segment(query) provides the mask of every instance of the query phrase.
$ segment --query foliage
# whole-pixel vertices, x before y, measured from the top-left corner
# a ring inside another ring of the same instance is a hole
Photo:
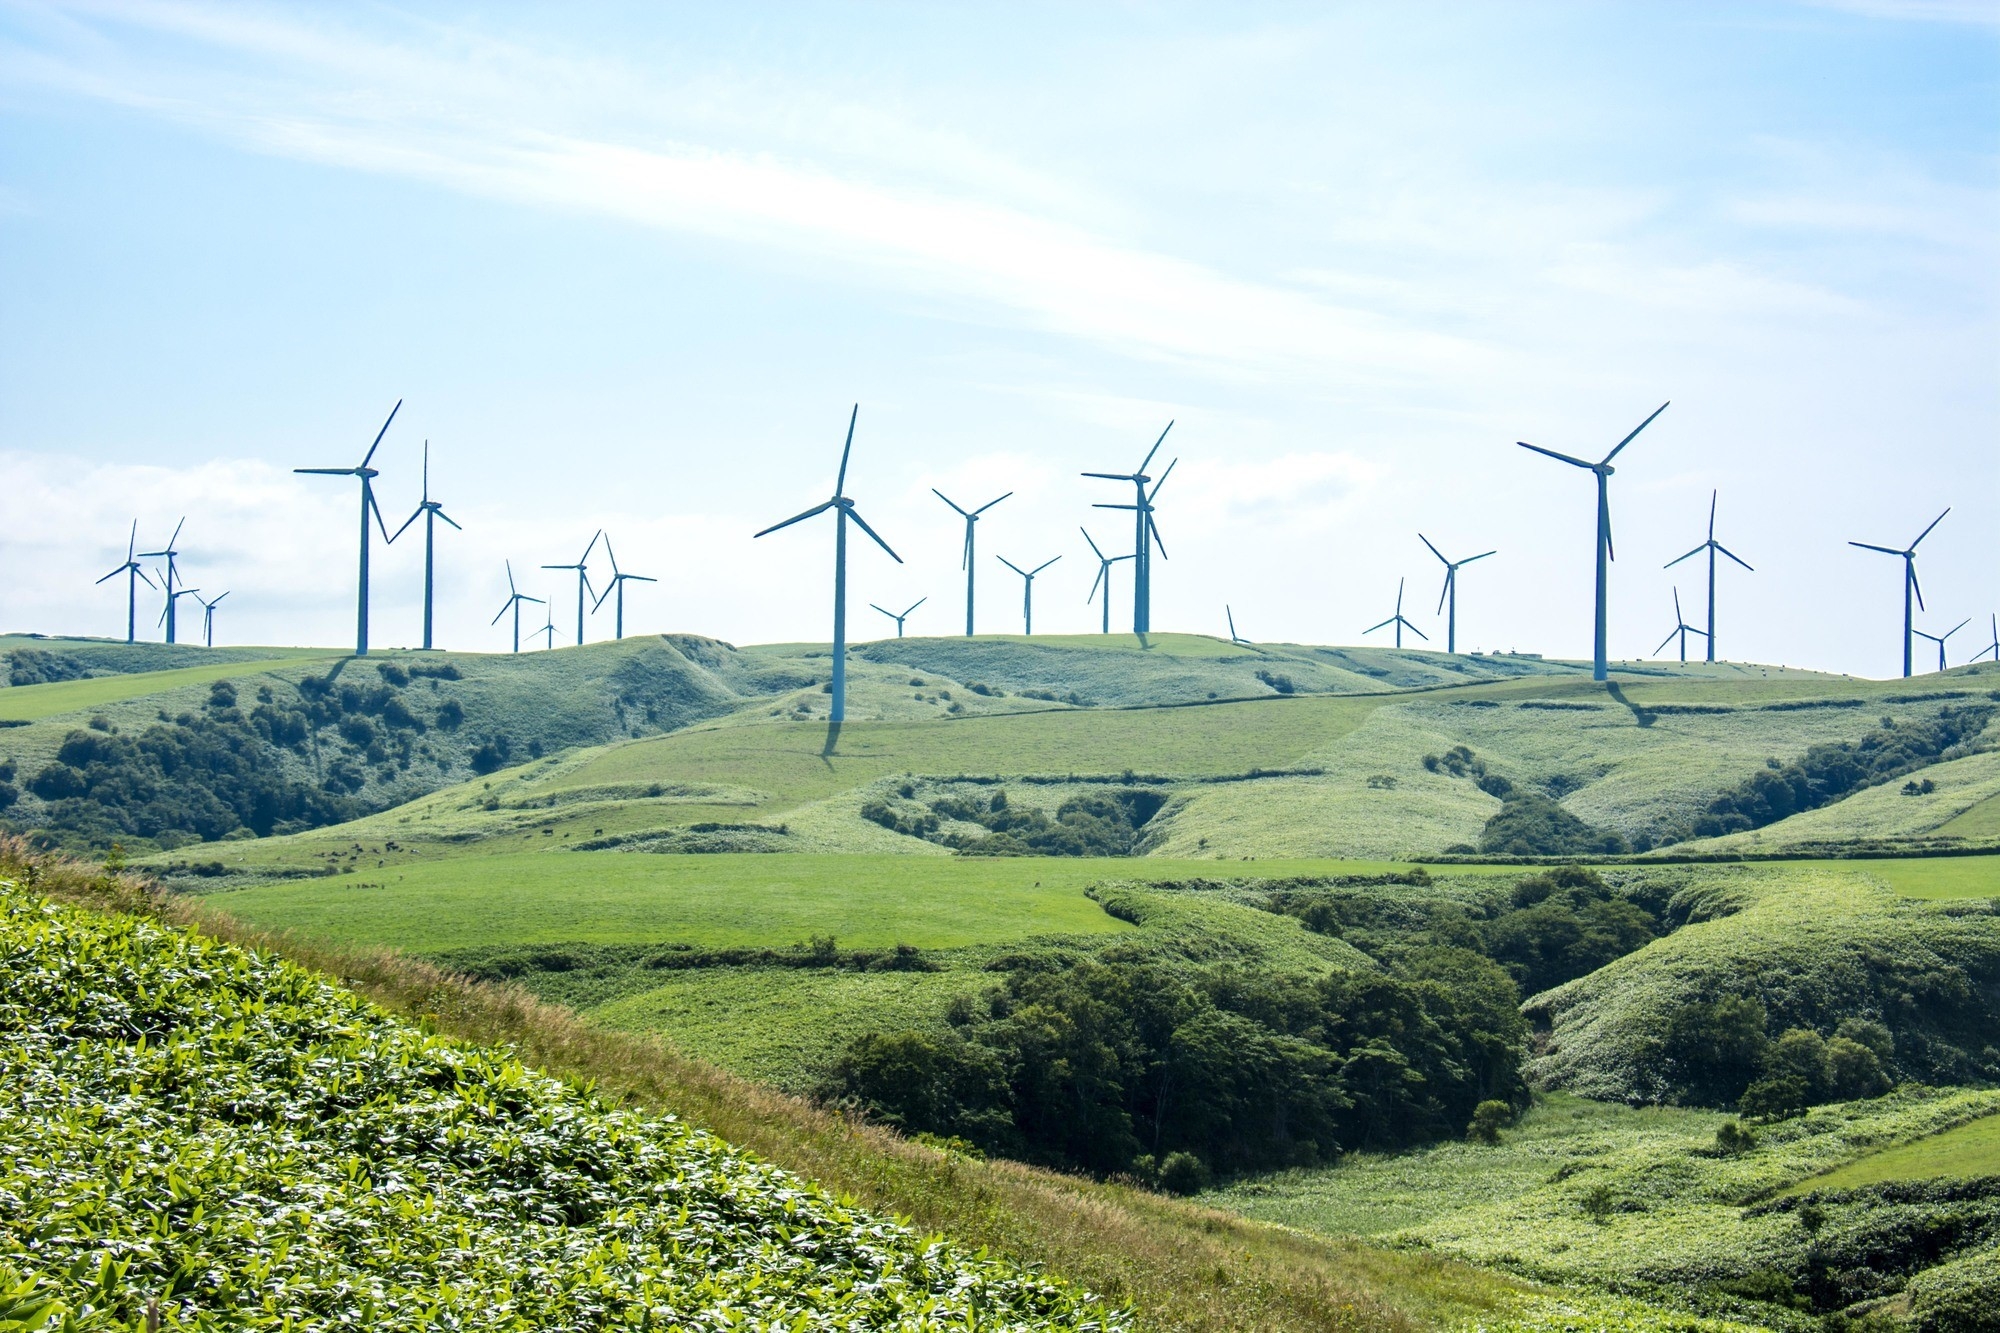
[[[1991,1248],[1972,1253],[1918,1274],[1909,1285],[1911,1323],[1922,1333],[1989,1333],[1995,1326],[1995,1311],[2000,1309],[2000,1251]]]
[[[7,654],[9,665],[9,684],[16,687],[87,678],[92,674],[85,665],[69,654],[60,654],[33,648],[16,648]]]
[[[1531,792],[1511,791],[1500,809],[1487,823],[1480,840],[1480,850],[1487,854],[1519,856],[1563,856],[1593,854],[1618,855],[1630,850],[1624,838],[1618,833],[1593,827],[1547,796]]]
[[[40,901],[0,886],[0,947],[9,959],[9,990],[0,1005],[0,1256],[15,1311],[52,1297],[78,1330],[130,1327],[153,1296],[180,1327],[274,1328],[328,1323],[375,1328],[581,1329],[670,1324],[915,1328],[959,1321],[1014,1328],[1120,1328],[1123,1316],[1056,1282],[962,1252],[871,1216],[674,1120],[613,1110],[494,1051],[427,1036],[282,961],[131,919],[105,921]]]
[[[977,1008],[961,1011],[956,1032],[875,1034],[853,1042],[833,1067],[828,1092],[853,1099],[896,1124],[969,1138],[987,1149],[1101,1173],[1148,1171],[1139,1158],[1165,1165],[1176,1152],[1228,1171],[1330,1156],[1349,1147],[1392,1146],[1458,1132],[1481,1101],[1524,1096],[1517,1070],[1524,1033],[1513,1007],[1514,989],[1503,973],[1478,955],[1438,947],[1416,955],[1403,976],[1339,971],[1314,979],[1223,966],[1191,970],[1153,962],[1083,961],[1059,971],[1017,970]]]
[[[1516,1108],[1507,1102],[1491,1099],[1480,1102],[1474,1109],[1474,1113],[1467,1131],[1467,1138],[1474,1142],[1492,1145],[1500,1143],[1500,1130],[1514,1120]]]
[[[1864,787],[1884,783],[1952,755],[1983,731],[1995,711],[1991,704],[1946,704],[1930,719],[1883,719],[1885,725],[1869,732],[1858,741],[1813,745],[1802,757],[1785,764],[1773,764],[1713,799],[1678,837],[1713,837],[1760,827],[1836,801]],[[1913,795],[1928,790],[1922,783],[1905,787]]]

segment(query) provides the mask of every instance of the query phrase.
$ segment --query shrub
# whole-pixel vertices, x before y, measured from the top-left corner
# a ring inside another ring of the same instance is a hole
[[[1160,1187],[1167,1192],[1184,1196],[1196,1194],[1207,1187],[1209,1176],[1208,1169],[1200,1158],[1190,1153],[1178,1151],[1167,1155],[1159,1166],[1158,1177]]]
[[[1515,793],[1487,822],[1480,840],[1480,851],[1497,855],[1548,856],[1626,853],[1630,849],[1623,837],[1614,832],[1597,829],[1563,808],[1558,802],[1544,795]]]
[[[1667,1076],[1682,1094],[1698,1104],[1721,1105],[1736,1102],[1763,1069],[1768,1043],[1765,1032],[1766,1012],[1759,1002],[1737,996],[1723,996],[1715,1000],[1684,1005],[1668,1015],[1662,1046]]]
[[[1724,1156],[1739,1156],[1754,1150],[1758,1141],[1755,1132],[1739,1120],[1730,1120],[1718,1127],[1715,1136],[1715,1147],[1718,1154]]]
[[[1467,1132],[1468,1139],[1475,1142],[1494,1146],[1500,1142],[1500,1130],[1512,1122],[1514,1117],[1513,1108],[1506,1102],[1488,1099],[1477,1104]]]

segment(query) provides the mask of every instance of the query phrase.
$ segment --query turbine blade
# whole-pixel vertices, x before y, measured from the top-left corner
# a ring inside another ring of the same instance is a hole
[[[1027,577],[1027,572],[1004,557],[996,555],[996,559],[1018,574]]]
[[[1931,523],[1916,540],[1911,543],[1910,550],[1914,551],[1921,542],[1942,520],[1950,511],[1949,507],[1935,519]]]
[[[511,561],[507,560],[505,563],[510,591],[510,595],[517,595],[518,591],[511,572]]]
[[[1698,554],[1707,549],[1706,542],[1662,566],[1662,568],[1670,568],[1677,564]]]
[[[1670,402],[1664,403],[1636,427],[1602,460],[1602,464],[1609,464],[1616,455],[1626,446],[1670,405]]]
[[[1134,481],[1136,474],[1115,474],[1099,472],[1080,472],[1079,476],[1126,481]]]
[[[145,582],[150,588],[158,588],[147,575],[143,569],[135,567],[134,572],[141,581]]]
[[[403,403],[400,398],[371,445],[360,466],[366,468]]]
[[[866,522],[857,511],[850,507],[847,511],[849,517],[888,554],[899,563],[903,563],[901,558]]]
[[[1168,424],[1142,462],[1141,467],[1135,471],[1142,474],[1146,467],[1162,445],[1168,433],[1172,428],[1174,421],[1170,420]]]
[[[1086,605],[1093,604],[1097,589],[1104,581],[1108,573],[1108,564],[1101,563],[1096,577],[1086,598]]]
[[[928,600],[927,596],[920,598],[908,608],[903,614],[905,618]]]
[[[1754,568],[1719,543],[1715,543],[1715,549],[1747,570],[1754,572]]]
[[[1149,505],[1177,465],[1178,457],[1169,464],[1167,469],[1153,486],[1147,497]]]
[[[1447,573],[1443,582],[1439,602],[1434,614],[1442,613],[1447,599],[1451,592],[1454,581],[1455,569],[1447,564]]]
[[[1104,557],[1102,552],[1086,530],[1080,527],[1079,530],[1085,537],[1087,543],[1095,554],[1101,561]]]
[[[129,566],[122,565],[94,582],[99,585],[125,572]]]
[[[580,558],[577,566],[580,570],[585,566],[599,539],[603,537],[603,529],[600,528],[593,536],[585,551]]]
[[[961,569],[967,568],[972,557],[974,545],[973,534],[971,524],[968,523],[964,542],[962,546]]]
[[[171,537],[162,554],[170,556],[174,553],[175,545],[186,521],[184,516],[177,524]]]
[[[1970,622],[1968,617],[1941,636],[1942,639],[1947,639],[1961,630]]]
[[[934,494],[961,515],[968,518],[974,516],[952,501],[939,490],[932,488]]]
[[[1033,573],[1038,573],[1059,561],[1062,557],[1059,555],[1039,565]]]
[[[1137,508],[1137,505],[1131,504],[1093,503],[1092,507],[1113,509],[1120,510],[1132,510]]]
[[[616,562],[615,555],[608,533],[604,538],[608,558],[613,570],[614,582],[620,573]]]
[[[869,603],[870,607],[885,615],[892,619],[895,619],[895,613],[888,611],[877,604]]]
[[[753,539],[776,531],[817,515],[834,506],[836,502],[831,499],[810,509],[753,534]]]
[[[1545,455],[1584,469],[1591,469],[1595,466],[1583,460],[1562,453],[1524,442],[1516,442],[1521,447]]]
[[[1913,560],[1907,562],[1907,574],[1909,582],[1915,594],[1918,608],[1927,610],[1921,590],[1920,582],[1916,572]]]
[[[392,541],[388,533],[385,520],[368,479],[364,477],[364,497],[369,508],[374,514],[378,523],[378,528],[385,540],[385,544]]]
[[[1849,545],[1899,557],[1904,557],[1906,553],[1900,550],[1896,550],[1872,544],[1850,541]]]
[[[1147,518],[1147,529],[1162,558],[1169,558],[1163,540],[1160,536],[1157,525],[1153,520],[1149,512]]]
[[[1654,650],[1653,656],[1658,656],[1664,649],[1682,630],[1677,626],[1676,630],[1670,632]]]
[[[514,598],[510,597],[495,616],[488,624],[497,624],[498,620],[507,614],[507,613],[514,605]]]
[[[975,517],[996,505],[1005,499],[1010,497],[1014,493],[1010,491],[980,507],[978,510],[975,510],[972,516]]]
[[[651,576],[644,576],[629,574],[623,574],[618,577],[626,580],[637,581],[658,582],[658,578]]]
[[[1487,551],[1457,562],[1460,567],[1478,560],[1497,554],[1497,549]]]
[[[421,504],[388,540],[392,543],[398,537],[425,512],[425,507]]]
[[[440,505],[433,511],[439,519],[444,521],[455,529],[463,531],[462,526],[458,524],[445,513]]]
[[[1420,541],[1443,563],[1449,567],[1451,564],[1423,533],[1419,532]]]
[[[835,496],[839,498],[844,492],[844,479],[848,464],[856,421],[858,420],[858,403],[856,403],[851,413],[850,421],[836,483]]]
[[[1421,639],[1428,641],[1428,636],[1416,626],[1407,620],[1403,620],[1402,624]]]
[[[136,546],[136,532],[137,522],[136,518],[133,522],[128,540],[128,563],[133,559]]]
[[[1395,623],[1395,617],[1392,617],[1363,631],[1364,634],[1371,633]]]
[[[356,470],[352,468],[295,468],[293,473],[300,474],[352,476],[356,474]]]

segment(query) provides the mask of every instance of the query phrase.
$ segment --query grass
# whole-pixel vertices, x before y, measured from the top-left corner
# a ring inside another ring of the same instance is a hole
[[[1479,1326],[1491,1330],[1538,1328],[1547,1300],[1518,1282],[1433,1256],[1385,1250],[1351,1240],[1311,1236],[1122,1186],[1102,1185],[1006,1162],[982,1162],[936,1151],[688,1059],[657,1038],[605,1030],[508,988],[472,983],[403,956],[276,939],[223,915],[207,901],[155,897],[130,881],[105,881],[64,862],[39,861],[37,887],[71,900],[195,925],[216,938],[279,949],[397,1013],[461,1040],[506,1045],[530,1066],[592,1087],[611,1101],[676,1114],[763,1158],[876,1210],[906,1216],[916,1226],[1045,1270],[1133,1307],[1142,1329],[1208,1333],[1252,1327],[1281,1333],[1332,1330],[1406,1330]],[[1583,1328],[1627,1328],[1607,1320]]]
[[[1873,860],[1861,864],[1862,873],[1888,884],[1898,893],[1911,898],[1935,900],[1975,899],[2000,896],[2000,855]]]
[[[203,665],[0,689],[0,720],[31,721],[101,709],[108,705],[229,678],[239,678],[270,669],[256,661],[235,660]],[[309,650],[271,651],[271,666],[333,660],[342,654]]]
[[[1674,1010],[1692,1001],[1730,993],[1751,996],[1764,1006],[1772,1035],[1798,1025],[1828,1032],[1846,1014],[1876,1016],[1896,1032],[1902,1077],[1940,1083],[1994,1080],[1990,1034],[1996,1021],[1989,996],[2000,973],[2000,915],[1971,904],[1922,902],[1899,896],[1877,878],[1879,863],[1702,868],[1675,900],[1692,923],[1577,980],[1528,1000],[1526,1012],[1547,1029],[1543,1053],[1529,1064],[1539,1083],[1609,1100],[1661,1101],[1677,1093],[1660,1072],[1656,1041]]]
[[[1885,1182],[1950,1178],[2000,1177],[2000,1115],[1988,1115],[1969,1123],[1877,1152],[1791,1186],[1786,1194],[1853,1189]]]

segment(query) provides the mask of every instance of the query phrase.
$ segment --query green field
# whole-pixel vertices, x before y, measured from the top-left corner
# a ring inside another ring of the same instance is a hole
[[[2000,1115],[1988,1115],[1964,1125],[1880,1151],[1793,1185],[1786,1193],[1847,1190],[1886,1182],[1948,1178],[1970,1179],[2000,1176]]]
[[[257,660],[291,664],[337,660],[341,654],[315,650],[274,650],[248,662],[240,658],[212,664],[0,689],[0,720],[31,721],[101,709],[109,705],[265,670],[257,664]]]

